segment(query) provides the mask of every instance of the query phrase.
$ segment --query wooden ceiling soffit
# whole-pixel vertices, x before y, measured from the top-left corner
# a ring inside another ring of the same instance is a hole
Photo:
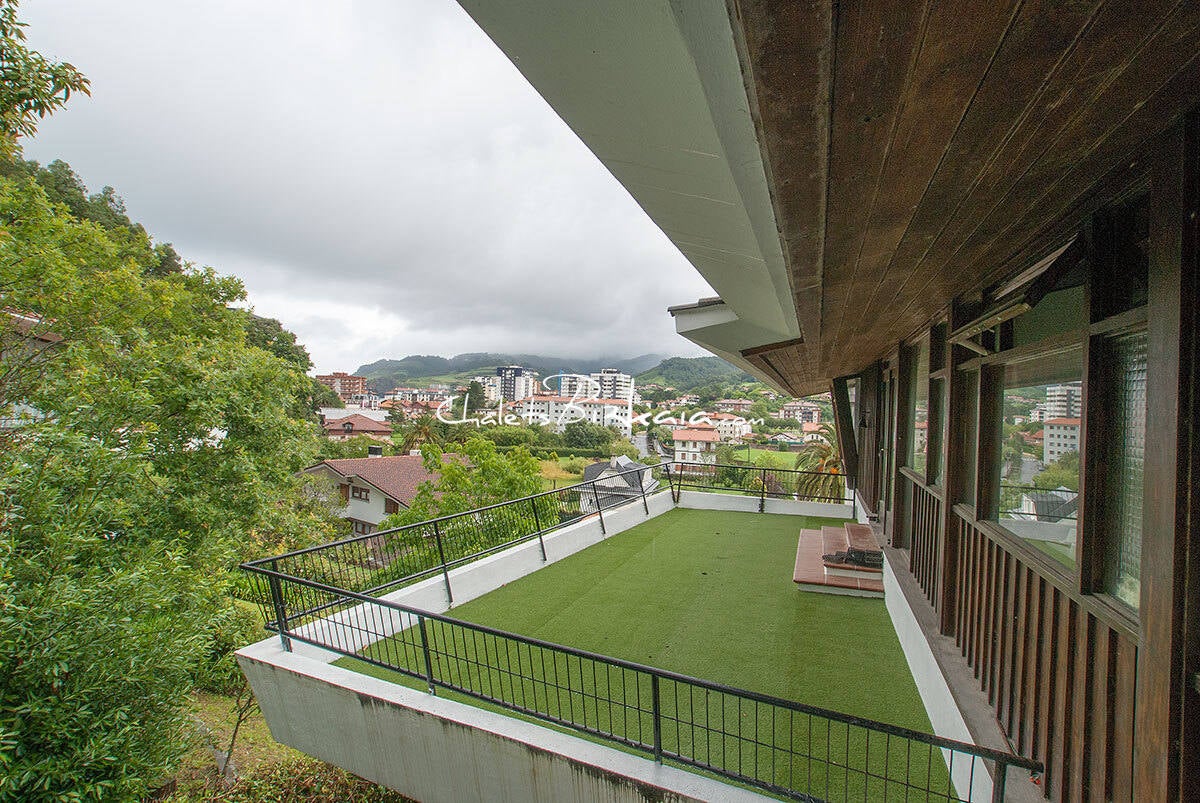
[[[802,337],[758,346],[741,350],[740,355],[794,396],[803,395],[797,391],[805,384],[806,373],[804,367],[806,363],[805,344]]]
[[[828,0],[781,3],[768,0],[727,0],[734,38],[741,63],[751,113],[756,128],[782,248],[801,334],[811,345],[819,342],[821,328],[821,289],[825,229],[833,27],[833,4]],[[816,355],[813,348],[802,348],[796,356],[804,364],[803,374],[816,369]]]
[[[889,310],[895,333],[921,325],[931,303],[987,285],[1021,263],[1013,255],[1029,252],[1032,240],[1044,241],[1046,229],[1059,227],[1122,163],[1128,169],[1144,144],[1197,101],[1200,66],[1195,43],[1200,36],[1200,6],[1149,0],[1144,3],[1079,4],[1068,13],[1049,11],[1041,4],[1025,4],[1012,36],[1006,38],[925,200],[893,263],[906,277],[906,283],[866,313]],[[997,121],[1010,121],[1001,132],[993,128]],[[1036,64],[1042,67],[1042,76],[1028,70]],[[1074,229],[1081,222],[1071,218],[1065,225]]]

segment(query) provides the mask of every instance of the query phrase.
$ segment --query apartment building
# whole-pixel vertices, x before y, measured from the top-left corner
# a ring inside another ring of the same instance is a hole
[[[335,372],[327,375],[316,375],[315,379],[322,384],[330,388],[341,397],[343,401],[350,401],[356,395],[363,395],[367,393],[367,378],[342,372]]]

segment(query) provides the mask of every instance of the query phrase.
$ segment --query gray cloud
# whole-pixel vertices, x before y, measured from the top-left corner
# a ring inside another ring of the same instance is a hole
[[[489,350],[615,355],[660,351],[693,355],[699,350],[675,334],[664,306],[710,293],[702,279],[453,0],[390,2],[386,0],[210,0],[206,2],[26,0],[22,7],[33,46],[74,63],[92,79],[93,98],[76,98],[24,146],[29,157],[68,160],[92,188],[111,183],[125,198],[132,216],[188,258],[242,276],[258,311],[279,318],[305,342],[321,370],[346,369],[383,356]]]

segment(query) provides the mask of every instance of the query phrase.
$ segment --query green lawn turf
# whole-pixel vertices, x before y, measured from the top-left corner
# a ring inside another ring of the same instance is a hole
[[[1074,548],[1060,543],[1034,539],[1026,539],[1026,542],[1043,552],[1049,555],[1072,570],[1075,565],[1075,552]]]
[[[736,458],[756,466],[758,460],[765,455],[773,467],[785,469],[794,469],[797,452],[782,452],[772,449],[752,448],[748,449],[744,446],[735,447]]]
[[[791,580],[799,530],[842,521],[778,515],[676,509],[450,611],[452,617],[758,692],[928,732],[931,728],[882,601],[799,591]],[[592,665],[532,652],[507,652],[502,645],[459,633],[451,635],[430,622],[431,639],[444,645],[435,671],[470,687],[567,719],[578,710],[591,712],[593,727],[644,742],[649,739],[648,718],[597,708],[590,695],[644,700],[648,690],[629,678],[594,676]],[[861,776],[844,781],[840,768],[828,773],[803,759],[785,760],[780,751],[753,747],[667,724],[663,735],[665,747],[748,775],[765,773],[780,784],[826,797],[825,780],[833,797],[884,797],[882,786],[863,787]],[[843,725],[827,731],[824,721],[814,720],[810,734],[808,717],[775,716],[761,708],[758,740],[801,751],[808,739],[821,761],[829,748],[834,763],[862,764],[863,735],[855,729],[848,741]],[[752,711],[684,689],[680,699],[671,683],[663,714],[754,735]],[[872,770],[901,778],[906,743],[892,739],[889,759],[880,736],[871,741]],[[399,638],[377,643],[365,654],[425,671],[418,652]],[[921,782],[930,764],[927,748],[914,745],[911,782]],[[489,664],[511,667],[538,681],[513,683],[507,674],[477,667],[485,653]],[[561,694],[552,686],[570,673],[584,686],[583,694]],[[349,658],[339,662],[395,681],[399,676]],[[931,780],[936,789],[946,789],[946,773],[935,753]],[[886,792],[901,792],[894,783]]]

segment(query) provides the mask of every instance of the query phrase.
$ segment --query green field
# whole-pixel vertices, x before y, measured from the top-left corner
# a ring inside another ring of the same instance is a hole
[[[758,460],[764,456],[774,468],[791,469],[795,468],[797,452],[782,452],[758,448],[749,448],[742,446],[735,449],[735,453],[739,461],[747,462],[753,465],[757,465]]]
[[[449,612],[460,619],[708,680],[927,732],[930,725],[882,601],[803,592],[791,582],[798,530],[837,521],[801,517],[676,509]],[[863,732],[763,707],[672,683],[663,689],[664,748],[749,775],[749,768],[797,790],[812,782],[814,794],[825,798],[824,782],[832,782],[837,797],[877,798],[883,786],[865,786],[861,775],[826,772],[824,757],[861,766],[867,751]],[[649,738],[648,680],[580,659],[488,637],[464,628],[429,622],[436,675],[457,685],[565,720],[603,731],[643,743]],[[379,642],[366,651],[371,657],[424,672],[414,632]],[[882,736],[874,735],[869,749],[872,770],[893,778],[904,761],[905,742],[894,739],[886,750]],[[911,781],[918,782],[930,771],[929,749],[915,745]],[[349,658],[341,664],[420,687],[421,683]],[[933,760],[931,782],[945,791],[945,765]],[[817,762],[798,757],[807,744]]]

